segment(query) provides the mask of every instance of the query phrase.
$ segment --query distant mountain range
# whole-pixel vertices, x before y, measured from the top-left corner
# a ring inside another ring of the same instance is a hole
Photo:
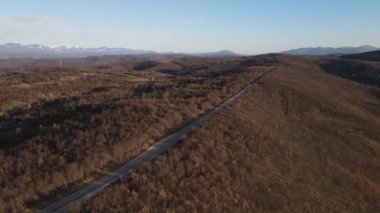
[[[64,46],[54,47],[50,47],[42,45],[36,44],[28,45],[24,45],[16,43],[7,43],[0,46],[0,59],[17,58],[48,58],[71,57],[85,57],[92,56],[115,55],[129,55],[152,54],[162,54],[152,51],[137,50],[125,48],[112,48],[104,47],[94,48],[72,47]],[[207,56],[221,57],[224,56],[233,56],[238,55],[228,50],[223,50],[218,52],[202,53],[189,53],[186,55]]]
[[[232,56],[239,56],[239,54],[237,54],[229,50],[221,50],[223,51],[214,52],[198,53],[190,53],[190,55],[193,55],[207,57],[212,57],[219,56],[217,57]]]
[[[71,47],[64,46],[54,47],[50,47],[42,45],[37,44],[29,45],[24,45],[16,43],[7,43],[0,46],[0,58],[45,58],[68,57],[83,57],[90,56],[111,55],[134,54],[140,54],[155,53],[151,51],[136,50],[124,48],[109,48],[105,47],[93,48]]]
[[[373,51],[380,50],[380,48],[368,45],[363,45],[365,46],[355,47],[342,47],[338,48],[324,47],[306,48],[302,48],[289,50],[282,52],[283,53],[295,55],[322,55],[343,54],[354,54],[368,52]]]

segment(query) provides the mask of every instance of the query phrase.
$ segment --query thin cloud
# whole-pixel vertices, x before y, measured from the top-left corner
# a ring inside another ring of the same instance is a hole
[[[118,26],[92,24],[92,25],[81,26],[76,24],[75,20],[63,17],[35,16],[0,16],[0,43],[6,43],[41,44],[49,46],[58,46],[62,45],[71,46],[94,47],[100,46],[125,47],[140,49],[147,49],[158,48],[167,41],[169,45],[172,41],[171,36],[174,32],[164,27],[146,26],[126,26],[122,27]]]
[[[76,29],[69,23],[68,19],[59,17],[37,16],[0,16],[0,41],[5,42],[13,42],[36,43],[41,43],[51,45],[70,42],[71,36]]]
[[[178,23],[182,24],[189,25],[204,24],[208,22],[207,20],[203,19],[188,19],[186,20],[181,21]]]

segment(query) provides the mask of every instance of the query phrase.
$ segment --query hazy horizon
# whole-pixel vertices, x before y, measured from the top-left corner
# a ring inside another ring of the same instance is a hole
[[[105,2],[101,1],[54,1],[42,0],[32,2],[23,0],[16,0],[11,2],[4,2],[1,7],[0,26],[0,43],[40,44],[50,46],[111,47],[116,47],[163,52],[213,52],[227,49],[242,54],[255,54],[280,51],[304,47],[355,47],[365,45],[380,46],[380,41],[377,37],[380,33],[380,29],[377,22],[380,18],[380,2],[360,1],[345,1],[339,0],[332,2],[325,0],[311,3],[288,0],[279,2],[271,1],[247,1],[241,0],[232,2],[226,1],[179,1],[169,0],[162,2],[147,0],[137,1],[133,0],[125,1],[114,0]]]

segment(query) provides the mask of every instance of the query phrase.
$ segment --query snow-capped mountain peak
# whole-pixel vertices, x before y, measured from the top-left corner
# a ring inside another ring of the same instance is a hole
[[[38,44],[24,45],[16,43],[7,43],[0,46],[0,58],[44,58],[67,57],[84,57],[89,56],[112,55],[137,54],[154,53],[150,51],[135,50],[124,48],[110,48],[106,47],[92,48],[86,48],[75,46],[71,46],[65,45],[50,47]]]

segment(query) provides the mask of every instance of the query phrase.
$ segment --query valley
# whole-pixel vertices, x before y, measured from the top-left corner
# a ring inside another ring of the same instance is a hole
[[[161,155],[134,171],[123,177],[119,176],[103,191],[82,203],[73,202],[69,207],[70,212],[141,211],[157,209],[179,211],[230,211],[238,209],[242,211],[314,211],[322,206],[323,210],[345,212],[350,209],[361,211],[372,211],[378,208],[376,204],[379,199],[379,172],[380,110],[379,88],[374,84],[361,78],[350,78],[353,73],[358,76],[363,75],[377,83],[378,62],[328,57],[295,56],[275,54],[247,57],[195,57],[175,55],[142,57],[113,56],[72,59],[68,67],[41,66],[39,60],[33,61],[33,65],[9,66],[0,76],[1,87],[0,158],[3,164],[0,170],[0,210],[8,212],[31,211],[43,208],[107,175],[151,147],[162,138],[178,131],[210,110],[217,109],[215,113],[172,142],[177,144],[172,149],[160,149]],[[244,88],[244,91],[224,108],[216,107]],[[343,66],[339,72],[330,72],[337,62],[354,65]],[[254,87],[249,86],[251,81],[267,73]],[[371,67],[363,71],[361,63]],[[344,70],[350,70],[351,75],[345,75]],[[347,196],[343,201],[340,192]],[[43,63],[52,62],[45,58]]]

